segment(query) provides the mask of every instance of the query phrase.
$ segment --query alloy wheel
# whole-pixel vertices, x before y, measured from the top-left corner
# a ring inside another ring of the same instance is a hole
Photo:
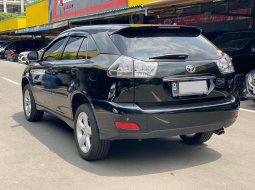
[[[29,90],[26,90],[24,94],[24,102],[25,112],[28,117],[30,117],[31,113],[31,99],[30,95]]]
[[[91,139],[92,133],[90,124],[88,116],[85,112],[81,112],[78,117],[76,125],[76,132],[78,143],[79,146],[81,150],[85,153],[89,152],[91,145]]]

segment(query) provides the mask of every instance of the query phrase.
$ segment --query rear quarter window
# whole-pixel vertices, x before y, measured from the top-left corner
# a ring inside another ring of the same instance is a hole
[[[62,55],[62,59],[66,60],[73,59],[77,59],[77,54],[82,42],[84,38],[82,37],[70,37],[64,51]]]

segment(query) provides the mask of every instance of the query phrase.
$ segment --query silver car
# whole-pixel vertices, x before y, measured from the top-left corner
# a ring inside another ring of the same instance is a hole
[[[250,99],[255,101],[255,70],[253,70],[247,74],[246,79],[245,85],[244,92],[243,94],[245,98]]]
[[[19,63],[28,64],[28,59],[27,58],[28,54],[32,51],[24,51],[26,52],[21,52],[18,57],[18,61]],[[38,52],[39,58],[41,56],[44,50],[44,48],[40,48],[37,52]]]

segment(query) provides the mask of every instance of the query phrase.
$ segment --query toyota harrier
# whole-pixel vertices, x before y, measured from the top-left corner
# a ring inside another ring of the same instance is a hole
[[[213,134],[223,134],[225,129],[235,122],[238,114],[239,100],[230,94],[234,81],[234,69],[230,58],[201,35],[200,29],[192,27],[163,25],[108,25],[106,26],[87,26],[70,29],[60,34],[45,50],[39,60],[37,52],[30,52],[28,58],[31,63],[25,70],[22,79],[23,105],[25,117],[29,121],[37,121],[42,119],[44,112],[50,113],[65,121],[70,127],[74,128],[75,141],[80,155],[87,160],[95,160],[104,158],[107,154],[112,140],[125,139],[141,139],[167,137],[179,135],[184,142],[191,144],[202,143],[210,139]]]

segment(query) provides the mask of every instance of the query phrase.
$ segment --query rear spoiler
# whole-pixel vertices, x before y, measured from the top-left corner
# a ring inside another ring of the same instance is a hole
[[[114,32],[109,32],[109,35],[116,34],[127,34],[132,32],[132,33],[136,31],[142,31],[155,30],[160,30],[166,32],[172,33],[176,32],[194,34],[192,35],[197,36],[201,35],[202,31],[202,29],[198,27],[189,26],[175,25],[136,25],[132,25],[128,26],[119,30],[113,31]],[[165,29],[166,31],[164,31]]]

